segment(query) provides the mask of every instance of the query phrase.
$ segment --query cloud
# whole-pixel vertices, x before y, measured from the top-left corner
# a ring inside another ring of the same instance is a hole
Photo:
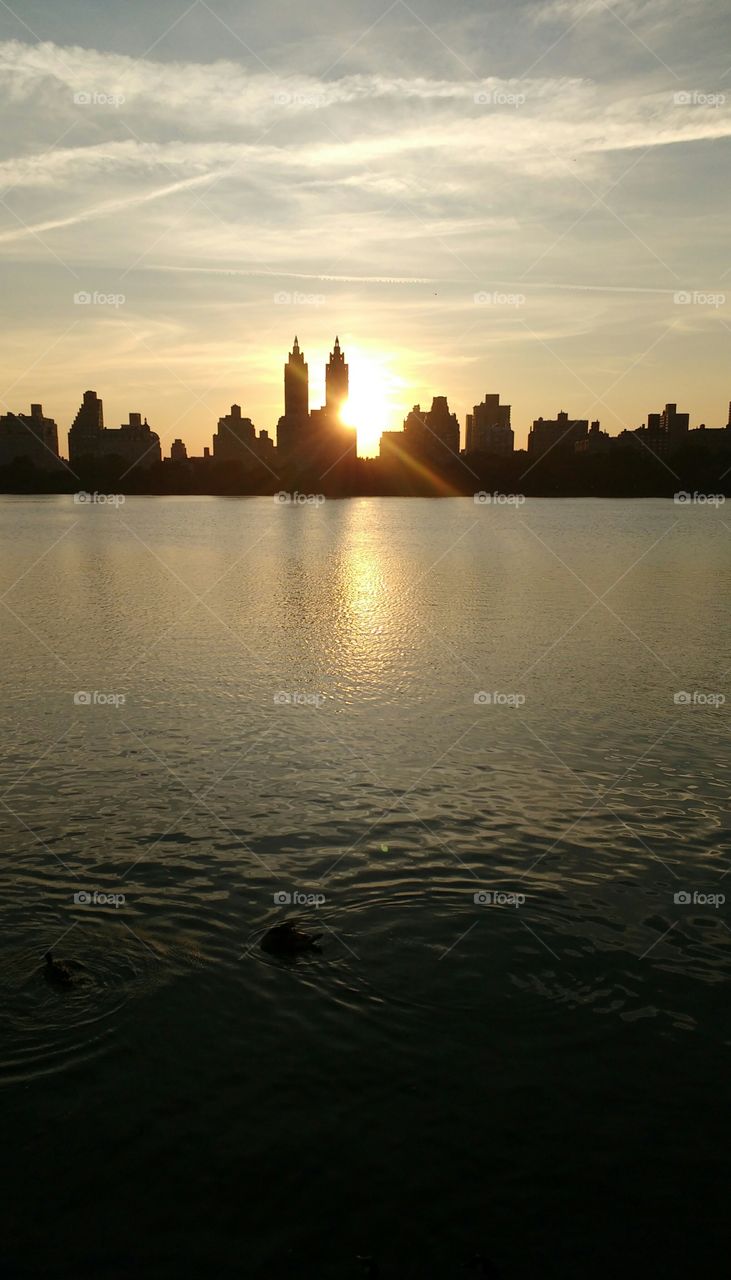
[[[590,385],[594,365],[631,363],[673,317],[672,290],[712,288],[728,265],[724,244],[727,179],[718,146],[731,135],[731,102],[706,100],[714,85],[706,26],[694,27],[694,41],[671,27],[666,1],[598,3],[564,0],[539,7],[557,29],[530,20],[536,7],[522,3],[489,11],[458,1],[454,17],[430,19],[436,36],[397,9],[375,31],[326,74],[316,74],[357,36],[357,14],[333,14],[334,37],[324,25],[301,45],[282,46],[277,16],[258,15],[258,46],[275,71],[247,58],[234,40],[161,42],[150,57],[132,58],[103,14],[88,35],[101,47],[0,41],[0,106],[8,122],[0,149],[0,251],[11,285],[4,298],[11,336],[1,358],[11,376],[73,322],[73,348],[54,367],[51,387],[64,384],[64,403],[76,406],[86,360],[111,382],[140,383],[165,419],[170,391],[156,357],[204,387],[214,381],[223,399],[241,399],[242,370],[255,400],[249,408],[269,428],[279,400],[279,369],[266,363],[298,329],[308,346],[323,345],[340,329],[403,354],[404,364],[469,406],[482,396],[488,369],[521,413],[539,380],[550,376],[555,345],[554,380],[571,368]],[[71,265],[83,289],[125,293],[124,309],[73,309],[69,281],[58,261]],[[706,396],[718,317],[697,313],[679,318],[704,333],[697,365]],[[647,35],[649,22],[666,25],[656,48],[683,72],[679,78],[653,58],[619,19]],[[498,290],[526,295],[524,308],[474,307],[475,292]],[[324,295],[321,307],[276,306],[273,294]],[[679,356],[669,340],[663,366],[672,387]],[[455,47],[481,73],[478,79],[443,46]],[[606,39],[597,40],[598,21],[609,23]],[[691,9],[715,14],[715,0]],[[575,33],[552,44],[576,20]],[[683,401],[682,386],[665,395]]]

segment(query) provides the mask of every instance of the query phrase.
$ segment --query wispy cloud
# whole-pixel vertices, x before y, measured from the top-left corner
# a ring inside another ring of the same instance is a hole
[[[78,402],[84,362],[147,388],[150,412],[180,410],[161,367],[173,367],[202,391],[212,376],[224,399],[243,397],[235,382],[247,370],[251,413],[271,428],[279,400],[278,353],[296,328],[322,345],[339,329],[402,354],[405,379],[427,377],[463,410],[483,394],[485,377],[502,383],[518,414],[538,411],[530,388],[549,383],[569,409],[608,365],[614,376],[673,321],[676,326],[636,373],[657,382],[656,396],[684,400],[684,388],[660,386],[678,375],[677,334],[703,342],[702,414],[710,422],[723,399],[719,312],[673,309],[674,290],[718,288],[728,264],[725,240],[728,174],[722,161],[731,131],[731,94],[720,93],[720,0],[692,0],[693,41],[667,0],[564,0],[499,8],[460,0],[447,17],[397,5],[374,26],[347,0],[327,25],[291,10],[284,43],[280,11],[239,21],[231,6],[222,15],[256,56],[199,7],[145,58],[129,54],[156,41],[159,30],[124,40],[101,13],[92,31],[97,48],[20,38],[0,40],[0,106],[8,123],[0,149],[0,258],[12,274],[5,300],[10,335],[1,358],[13,383],[25,349],[77,322],[65,356],[47,375],[68,407]],[[66,264],[87,291],[123,290],[125,307],[69,315],[72,293]],[[475,296],[523,298],[523,302],[477,305]],[[619,385],[628,402],[638,385],[629,377]],[[274,299],[283,288],[293,299],[287,308]],[[718,350],[719,374],[708,372]]]

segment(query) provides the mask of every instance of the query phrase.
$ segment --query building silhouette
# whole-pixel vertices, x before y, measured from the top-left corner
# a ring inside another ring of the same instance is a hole
[[[161,462],[162,456],[159,437],[149,426],[139,413],[129,413],[129,422],[116,429],[106,429],[103,424],[103,403],[93,390],[84,392],[82,403],[68,434],[70,464],[74,465],[110,459],[147,468]]]
[[[187,462],[188,458],[187,449],[185,444],[180,438],[176,438],[172,443],[170,451],[170,461],[178,463]]]
[[[84,393],[81,405],[68,434],[69,458],[72,465],[83,458],[98,456],[100,436],[104,429],[103,402],[92,389]]]
[[[330,355],[326,370],[326,409],[332,414],[339,414],[348,398],[349,388],[349,371],[344,355],[341,350],[338,337],[336,335],[334,348]]]
[[[402,431],[384,431],[380,440],[380,458],[386,461],[403,461],[417,463],[438,471],[453,467],[460,457],[460,431],[457,416],[450,411],[447,396],[434,396],[430,410],[424,411],[418,403],[411,410],[404,421]]]
[[[326,402],[321,408],[308,411],[308,366],[296,337],[284,369],[285,411],[277,425],[277,460],[282,465],[314,477],[328,475],[335,469],[342,470],[355,462],[357,451],[357,432],[343,422],[342,413],[349,391],[349,370],[337,336],[325,370]]]
[[[541,417],[534,421],[528,435],[528,453],[539,456],[548,452],[573,452],[576,443],[586,437],[589,425],[588,420],[570,419],[566,411],[560,411],[555,420],[546,420]]]
[[[0,417],[0,465],[10,465],[19,461],[25,461],[42,470],[53,470],[61,466],[59,455],[57,425],[55,421],[44,416],[41,404],[31,404],[30,414],[6,414]]]
[[[634,430],[624,430],[616,439],[616,447],[633,447],[654,453],[657,457],[666,458],[688,441],[689,434],[689,413],[678,413],[676,404],[668,402],[661,412],[647,414],[647,423]]]
[[[511,405],[501,405],[499,395],[495,394],[486,394],[483,402],[474,406],[472,414],[466,416],[466,431],[465,452],[470,453],[483,453],[509,457],[514,451],[514,434],[510,426]]]
[[[612,446],[612,438],[607,433],[600,430],[600,421],[596,420],[591,422],[588,434],[575,442],[574,449],[577,454],[590,454],[595,455],[609,452]]]
[[[274,459],[274,446],[267,432],[262,430],[258,436],[251,419],[242,417],[241,406],[234,404],[227,415],[221,417],[218,422],[218,430],[213,436],[212,444],[213,458],[216,462],[237,463],[249,468],[264,460],[270,467]]]
[[[286,462],[295,459],[305,445],[309,420],[309,397],[308,366],[300,349],[297,336],[295,336],[292,350],[284,367],[284,414],[279,420],[277,428],[277,450],[281,459]]]

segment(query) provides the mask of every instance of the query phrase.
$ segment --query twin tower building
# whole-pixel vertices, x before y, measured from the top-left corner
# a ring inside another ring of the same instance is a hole
[[[284,369],[284,412],[277,425],[277,451],[282,463],[296,463],[325,472],[339,465],[346,465],[356,457],[356,430],[345,425],[342,419],[342,409],[348,398],[348,367],[337,337],[326,368],[326,394],[324,407],[309,411],[309,376],[307,364],[296,337]]]

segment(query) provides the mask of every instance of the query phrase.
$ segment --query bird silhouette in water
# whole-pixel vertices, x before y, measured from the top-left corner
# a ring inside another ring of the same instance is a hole
[[[470,1274],[479,1277],[483,1277],[487,1280],[501,1280],[501,1274],[495,1265],[481,1253],[477,1252],[463,1266]],[[370,1277],[374,1280],[379,1280],[382,1275],[381,1269],[376,1259],[369,1255],[357,1255],[357,1260],[361,1265],[361,1270],[364,1275]]]
[[[52,951],[48,951],[45,956],[45,964],[44,975],[47,981],[53,985],[59,987],[68,987],[72,985],[74,980],[72,971],[66,963],[54,959]]]
[[[370,1256],[358,1255],[358,1260],[362,1265],[363,1274],[376,1280],[381,1274],[379,1267],[375,1260]]]
[[[319,951],[318,943],[322,933],[312,934],[301,928],[293,921],[288,921],[268,929],[262,939],[260,945],[263,950],[269,953],[290,956],[309,951]]]
[[[500,1280],[500,1273],[494,1263],[477,1251],[466,1265],[471,1274],[480,1277],[484,1277],[488,1280]]]

